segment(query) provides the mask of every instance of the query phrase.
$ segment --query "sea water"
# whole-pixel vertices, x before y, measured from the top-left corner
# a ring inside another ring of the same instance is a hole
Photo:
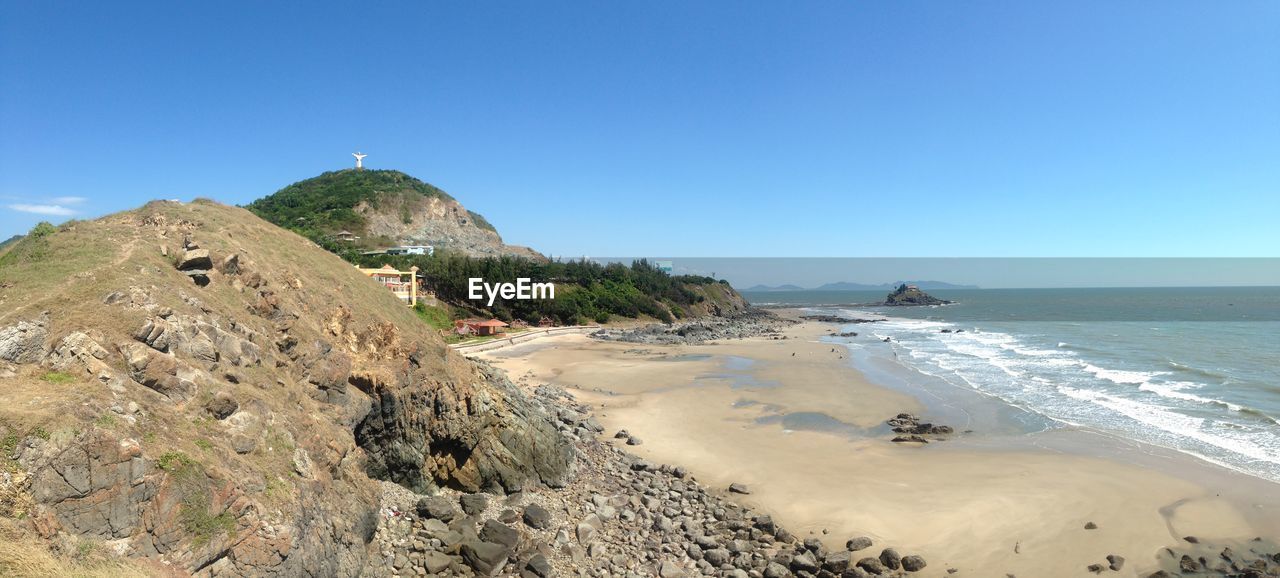
[[[1085,427],[1184,452],[1238,471],[1280,483],[1280,292],[1280,288],[1220,288],[959,290],[929,292],[955,304],[933,307],[883,307],[858,305],[884,299],[880,293],[830,292],[777,292],[746,295],[755,303],[789,304],[847,317],[885,319],[878,323],[847,325],[841,331],[858,331],[858,337],[844,338],[854,363],[875,379],[901,382],[889,385],[913,388],[916,393],[954,402],[958,393],[977,394],[1005,405],[995,416],[968,416],[964,427],[1011,427],[1031,430],[1064,427]],[[952,409],[969,413],[981,403]],[[894,371],[887,365],[899,365],[908,372]]]

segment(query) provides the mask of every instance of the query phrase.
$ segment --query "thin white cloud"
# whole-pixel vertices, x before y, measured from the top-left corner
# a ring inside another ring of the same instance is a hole
[[[50,198],[50,202],[56,205],[74,205],[86,202],[88,199],[84,197],[74,196],[64,196],[60,197]]]
[[[64,216],[70,216],[76,213],[74,210],[57,204],[12,204],[8,205],[9,208],[16,211],[43,215]]]

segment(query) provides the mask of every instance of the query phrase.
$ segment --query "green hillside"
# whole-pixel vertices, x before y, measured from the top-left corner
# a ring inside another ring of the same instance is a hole
[[[417,194],[427,198],[454,199],[438,188],[399,171],[391,170],[358,170],[349,169],[329,172],[290,185],[273,194],[250,203],[246,208],[268,221],[318,241],[345,229],[361,236],[365,230],[365,219],[352,209],[362,202],[366,202],[375,207],[384,199],[405,194]],[[493,230],[489,223],[473,214],[478,225]]]

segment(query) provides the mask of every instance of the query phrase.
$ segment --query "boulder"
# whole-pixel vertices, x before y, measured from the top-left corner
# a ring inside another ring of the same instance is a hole
[[[1106,557],[1110,569],[1114,571],[1120,571],[1123,567],[1125,563],[1125,559],[1121,556],[1115,554],[1111,554]]]
[[[44,342],[47,336],[47,313],[40,318],[33,321],[19,321],[12,325],[0,329],[0,360],[18,363],[36,363],[44,356]]]
[[[790,563],[790,568],[794,571],[802,571],[812,573],[816,572],[819,567],[816,558],[812,552],[807,551],[796,555],[794,555]]]
[[[925,568],[927,565],[926,561],[920,556],[916,555],[909,555],[901,558],[901,563],[902,569],[908,572],[917,572]]]
[[[206,411],[217,420],[225,420],[239,409],[239,404],[228,392],[218,392],[205,406]]]
[[[746,495],[751,493],[747,486],[745,484],[737,483],[731,483],[728,488],[729,492],[733,493]]]
[[[523,515],[524,522],[529,526],[536,529],[545,529],[551,526],[552,520],[551,513],[539,504],[530,504],[525,509]]]
[[[206,272],[214,267],[208,249],[186,249],[177,260],[176,269],[183,271],[202,270]]]
[[[416,509],[420,517],[431,519],[438,519],[446,523],[452,522],[462,514],[459,510],[449,498],[442,496],[435,496],[423,498],[417,503]]]
[[[497,575],[505,565],[510,552],[509,548],[504,545],[476,540],[464,541],[459,547],[459,551],[465,563],[473,569],[477,574],[490,576]]]
[[[884,566],[891,570],[898,570],[901,566],[901,558],[894,548],[885,548],[880,554],[879,559]]]
[[[460,497],[460,505],[463,512],[468,515],[477,515],[485,511],[488,505],[488,498],[486,494],[480,493],[465,494]]]
[[[486,542],[496,543],[505,546],[509,549],[514,549],[518,542],[520,537],[518,531],[496,520],[491,519],[484,522],[479,533],[479,538]]]
[[[854,537],[846,542],[846,549],[850,551],[859,551],[871,547],[873,544],[872,540],[868,537]]]
[[[535,553],[526,564],[525,568],[539,578],[551,578],[554,574],[554,569],[544,555],[540,553]]]
[[[869,573],[877,575],[883,574],[887,572],[887,568],[885,566],[879,559],[870,557],[865,557],[856,562],[856,567],[861,569]]]

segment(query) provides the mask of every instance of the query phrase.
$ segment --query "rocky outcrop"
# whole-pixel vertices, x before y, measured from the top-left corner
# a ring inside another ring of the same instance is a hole
[[[518,491],[531,481],[558,487],[565,483],[572,470],[573,456],[570,446],[556,430],[549,416],[522,396],[506,378],[486,369],[480,369],[478,377],[487,387],[425,381],[392,388],[376,381],[377,376],[354,376],[360,388],[375,396],[369,414],[355,429],[356,440],[368,453],[371,476],[392,481],[421,492],[435,484],[472,491]],[[425,352],[419,352],[409,356],[410,366]]]
[[[778,336],[781,329],[797,322],[793,320],[782,318],[766,310],[755,308],[750,308],[742,312],[722,317],[708,317],[670,325],[653,324],[633,329],[602,329],[591,334],[595,339],[652,344],[698,344],[717,340],[734,339],[758,336]]]
[[[887,306],[919,306],[942,305],[953,303],[950,301],[944,300],[933,297],[916,287],[904,284],[899,286],[896,290],[888,295],[884,303]]]
[[[29,321],[20,321],[12,325],[0,329],[0,360],[22,363],[33,363],[39,361],[44,355],[44,342],[47,336],[47,328],[48,316],[47,312],[36,319]]]

